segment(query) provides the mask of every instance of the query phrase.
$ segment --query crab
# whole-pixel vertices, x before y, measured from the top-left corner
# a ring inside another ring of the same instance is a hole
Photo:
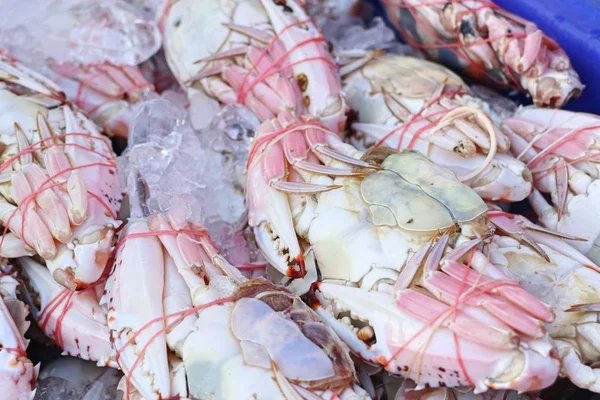
[[[565,51],[532,22],[510,13],[489,0],[471,0],[446,3],[423,0],[398,0],[394,1],[380,1],[387,19],[406,42],[423,51],[432,59],[443,63],[471,77],[501,88],[510,87],[529,94],[537,106],[560,108],[572,98],[576,98],[584,88]]]
[[[337,73],[337,68],[328,51],[325,41],[300,5],[294,0],[283,2],[268,0],[178,0],[167,3],[161,13],[165,54],[171,70],[187,93],[191,104],[190,115],[196,128],[206,126],[219,109],[219,103],[230,104],[238,102],[248,106],[262,121],[272,118],[282,111],[294,112],[301,116],[305,111],[318,118],[333,130],[340,131],[344,128],[346,109]]]
[[[114,265],[106,283],[106,290],[100,303],[106,308],[111,337],[116,353],[116,361],[125,374],[124,392],[147,399],[156,399],[176,396],[202,398],[238,399],[252,393],[258,398],[291,399],[316,398],[328,399],[337,396],[344,399],[366,400],[369,396],[358,386],[348,348],[326,324],[311,309],[292,293],[261,278],[248,279],[220,255],[204,229],[185,220],[174,210],[168,215],[159,214],[144,218],[132,218],[122,232]],[[141,291],[147,294],[145,302],[134,301]]]
[[[473,95],[467,85],[455,74],[444,67],[431,62],[410,57],[354,52],[348,56],[343,53],[339,55],[348,65],[342,68],[345,96],[348,104],[358,115],[352,126],[352,143],[367,148],[373,144],[377,146],[386,145],[399,150],[409,148],[419,150],[439,165],[449,168],[486,200],[511,202],[524,200],[532,191],[532,176],[526,165],[509,154],[510,141],[484,112],[489,106]],[[481,111],[478,117],[469,113],[454,113],[460,107],[470,107]],[[441,127],[438,123],[448,114],[455,114],[453,118]]]
[[[492,389],[538,390],[550,385],[558,374],[559,364],[544,324],[555,320],[552,310],[499,271],[482,251],[497,228],[539,251],[539,245],[529,236],[530,225],[518,230],[498,216],[486,216],[488,208],[481,198],[450,171],[435,164],[417,151],[379,149],[363,154],[314,121],[298,122],[281,115],[278,120],[263,123],[251,150],[248,163],[249,222],[255,229],[258,244],[268,260],[281,273],[286,284],[298,293],[308,293],[313,307],[361,359],[383,366],[387,371],[413,379],[419,387],[474,386],[477,393]]]
[[[122,224],[116,217],[123,197],[116,173],[115,157],[110,142],[82,112],[65,102],[63,95],[54,83],[4,54],[0,54],[0,81],[7,82],[0,87],[0,140],[2,144],[0,179],[0,219],[5,227],[0,244],[0,253],[8,257],[16,257],[36,254],[42,257],[57,282],[71,289],[83,289],[99,279],[111,254],[115,229]]]

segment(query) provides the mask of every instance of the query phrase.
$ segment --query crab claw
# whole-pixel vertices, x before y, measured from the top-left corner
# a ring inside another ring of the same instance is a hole
[[[113,271],[107,280],[105,294],[100,302],[108,309],[108,324],[113,344],[117,353],[117,362],[132,384],[145,399],[168,398],[171,394],[171,387],[169,367],[167,355],[167,342],[165,329],[164,310],[162,301],[164,286],[164,259],[160,241],[155,237],[146,235],[151,231],[145,220],[130,220],[123,232],[122,238],[126,237],[117,253]],[[144,301],[139,301],[140,293],[144,294]]]
[[[271,24],[286,51],[287,58],[303,96],[304,102],[309,114],[318,117],[324,125],[336,132],[341,131],[345,123],[346,104],[344,98],[341,94],[341,86],[334,63],[329,52],[325,41],[302,7],[295,1],[280,2],[269,0],[262,0],[261,3],[269,17]]]
[[[323,282],[314,293],[317,303],[313,305],[319,315],[327,322],[355,353],[367,361],[381,365],[389,372],[402,375],[417,382],[418,388],[448,386],[475,386],[475,391],[479,393],[492,389],[510,389],[522,392],[542,389],[552,384],[557,376],[560,364],[551,354],[552,346],[547,333],[536,340],[519,334],[481,309],[474,311],[460,309],[453,315],[451,307],[427,295],[411,289],[404,289],[395,297],[388,293],[363,290],[359,288]]]
[[[99,366],[106,366],[117,367],[115,360],[106,319],[106,315],[99,305],[94,290],[88,290],[77,292],[72,292],[66,289],[56,282],[46,268],[29,257],[24,257],[17,260],[17,264],[20,268],[20,273],[26,283],[26,297],[33,311],[33,316],[46,335],[55,341],[63,350],[65,354],[74,356],[87,360],[96,361]],[[40,304],[39,310],[34,304]]]
[[[26,317],[28,313],[27,307],[16,298],[16,289],[19,283],[11,276],[0,276],[0,389],[4,398],[11,399],[25,400],[34,398],[35,394],[33,387],[37,378],[39,366],[35,366],[27,357],[26,351],[29,341],[23,337],[29,326]]]
[[[303,278],[306,273],[304,258],[295,231],[287,193],[278,190],[270,186],[265,178],[264,170],[260,164],[248,170],[249,216],[249,224],[254,227],[256,240],[264,255],[267,259],[276,269],[289,278]],[[277,168],[285,169],[284,156],[279,144],[275,144],[271,149],[267,150],[267,156],[262,163],[271,168],[271,172]],[[274,171],[278,175],[283,176],[285,171]]]
[[[2,133],[2,160],[6,167],[0,178],[3,188],[0,198],[0,220],[13,235],[6,253],[22,255],[36,253],[42,257],[56,280],[68,289],[84,289],[99,279],[110,256],[115,229],[122,223],[116,218],[122,198],[117,176],[115,157],[108,139],[102,136],[92,121],[83,113],[69,104],[39,75],[19,64],[8,61],[0,54],[0,78],[6,74],[15,87],[3,87],[0,91],[0,111],[5,116],[0,122]],[[33,90],[34,94],[22,95],[24,87]],[[22,246],[15,242],[15,237],[23,241]]]

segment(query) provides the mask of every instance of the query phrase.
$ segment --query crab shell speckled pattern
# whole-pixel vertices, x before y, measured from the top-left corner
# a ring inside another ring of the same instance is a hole
[[[418,152],[381,150],[364,155],[354,151],[355,161],[351,160],[352,148],[339,142],[338,137],[330,133],[328,143],[337,150],[346,152],[346,156],[331,152],[333,158],[318,156],[326,165],[303,168],[289,178],[306,181],[306,190],[319,187],[307,185],[318,182],[323,189],[312,197],[292,192],[294,187],[262,183],[267,166],[283,159],[274,157],[275,145],[266,146],[249,168],[248,189],[252,207],[291,208],[293,232],[281,232],[282,224],[275,225],[278,244],[259,239],[259,246],[269,260],[277,257],[272,248],[289,246],[284,240],[296,234],[309,246],[315,261],[306,256],[307,275],[291,282],[288,287],[302,293],[313,287],[314,307],[357,355],[371,363],[382,365],[387,371],[414,379],[422,387],[474,385],[477,392],[495,389],[535,390],[548,386],[555,380],[560,363],[550,355],[552,346],[542,324],[553,319],[551,310],[511,282],[523,300],[517,309],[504,298],[488,299],[473,307],[483,306],[471,320],[473,337],[461,337],[453,341],[453,331],[446,327],[428,326],[427,318],[451,307],[460,279],[456,272],[438,271],[438,264],[466,271],[470,268],[459,262],[460,256],[449,256],[471,239],[488,235],[491,227],[483,215],[488,209],[479,196],[458,180],[452,172],[436,165]],[[410,275],[409,260],[439,232],[459,226],[462,235],[444,236],[431,251],[441,259],[434,262],[433,271],[417,273],[406,282],[422,280],[427,295],[407,287],[400,290],[395,289],[401,273]],[[488,343],[491,332],[480,331],[481,323],[499,327],[508,325],[511,339],[498,346]],[[518,323],[491,311],[485,305],[488,301],[499,305],[532,328],[527,334],[520,330]],[[264,192],[276,190],[289,191],[287,204]],[[451,240],[456,249],[442,258],[446,240]],[[359,163],[373,159],[381,164],[375,170]],[[321,280],[315,292],[313,283],[317,277],[314,261],[318,262]],[[478,265],[489,265],[489,260],[479,252]],[[341,173],[344,167],[361,171],[355,175]],[[271,196],[269,201],[258,202],[260,195]],[[257,143],[267,131],[259,129]]]
[[[36,254],[41,256],[57,281],[67,287],[81,289],[98,280],[110,255],[115,229],[122,223],[115,218],[121,204],[122,194],[116,173],[115,157],[109,140],[101,135],[93,123],[81,112],[64,103],[59,89],[50,81],[4,55],[0,55],[0,78],[7,82],[0,89],[0,139],[2,143],[0,158],[5,164],[1,172],[0,199],[1,220],[11,231],[3,240],[2,254],[12,257]]]
[[[479,110],[485,110],[486,104],[472,95],[467,85],[454,73],[442,66],[426,61],[404,56],[388,55],[374,58],[365,65],[343,77],[343,85],[347,103],[358,115],[357,121],[352,124],[352,129],[363,137],[364,146],[382,142],[391,147],[399,149],[412,148],[421,151],[433,161],[450,169],[458,175],[464,175],[486,163],[486,155],[490,150],[490,137],[485,128],[469,117],[457,117],[451,125],[441,130],[435,129],[441,117],[452,109],[463,106],[472,107]],[[522,201],[532,192],[531,175],[524,163],[517,160],[509,154],[510,141],[497,127],[494,132],[498,142],[498,151],[483,172],[465,182],[487,201]],[[352,143],[360,143],[357,139]]]
[[[173,73],[187,93],[191,104],[191,117],[196,127],[205,126],[219,109],[219,102],[229,104],[237,102],[241,90],[248,91],[242,102],[254,111],[261,120],[272,118],[282,110],[295,111],[300,115],[306,112],[320,119],[334,131],[342,130],[345,122],[345,103],[340,93],[340,84],[334,64],[325,42],[300,5],[292,0],[282,3],[271,0],[177,0],[168,5],[164,12],[164,45],[166,58]]]

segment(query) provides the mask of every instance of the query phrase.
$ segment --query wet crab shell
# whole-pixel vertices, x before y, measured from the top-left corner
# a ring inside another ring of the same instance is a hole
[[[308,390],[320,398],[327,398],[326,394],[341,388],[345,391],[355,390],[355,395],[348,398],[364,399],[363,391],[353,386],[356,380],[354,368],[346,347],[332,330],[307,306],[297,297],[265,280],[250,280],[241,285],[232,296],[235,302],[212,307],[199,314],[196,331],[192,332],[183,347],[183,357],[188,376],[202,378],[189,380],[191,394],[202,398],[210,395],[225,399],[239,398],[250,392],[259,393],[261,397],[280,398],[285,391],[286,385],[293,385],[296,391]],[[211,342],[213,337],[220,337],[219,341],[208,346],[198,346],[198,343]],[[244,380],[245,385],[232,384],[240,379]]]
[[[351,62],[343,78],[343,85],[348,105],[358,114],[356,121],[352,122],[350,137],[351,142],[360,148],[385,145],[398,149],[413,149],[423,152],[434,162],[451,170],[487,201],[522,201],[532,192],[531,174],[524,163],[507,154],[510,148],[510,142],[506,135],[493,123],[491,132],[482,122],[470,115],[456,115],[449,124],[442,126],[441,121],[456,108],[469,107],[484,115],[488,115],[489,104],[474,96],[468,86],[454,73],[442,66],[427,61],[405,56],[373,54],[364,58],[369,61],[352,71]],[[477,168],[480,172],[474,175],[469,173]],[[500,119],[490,114],[495,123]],[[486,158],[492,152],[493,158]],[[496,146],[491,145],[495,138]]]
[[[219,103],[230,104],[238,102],[245,104],[262,120],[270,119],[282,111],[291,111],[301,114],[308,111],[336,131],[343,128],[345,120],[345,102],[340,93],[340,85],[335,66],[325,42],[301,6],[294,1],[283,3],[266,0],[180,0],[169,5],[164,11],[164,45],[167,61],[173,73],[188,95],[190,101],[192,122],[196,128],[205,127],[219,108]]]
[[[2,237],[2,251],[11,257],[38,254],[43,258],[56,280],[64,286],[73,289],[82,289],[99,279],[109,257],[115,230],[121,223],[116,218],[123,197],[116,173],[115,157],[109,139],[102,136],[94,124],[84,113],[64,102],[63,94],[52,82],[4,54],[0,54],[0,79],[8,83],[0,85],[0,159],[3,163],[0,181],[0,211],[2,222],[11,231]],[[15,248],[13,237],[20,239],[21,247]]]
[[[297,217],[302,224],[296,227],[312,246],[322,277],[330,279],[342,279],[357,283],[362,281],[374,283],[379,279],[392,279],[413,253],[435,233],[453,226],[469,225],[486,230],[483,214],[488,210],[482,199],[467,186],[461,183],[451,171],[438,166],[417,151],[408,150],[387,156],[381,164],[382,170],[372,172],[361,178],[335,178],[333,182],[343,187],[320,194],[314,211],[307,208],[295,212],[315,215],[312,219]],[[364,278],[370,274],[374,280]],[[369,215],[363,215],[366,207]],[[303,221],[311,221],[307,227]],[[373,252],[373,248],[383,250]]]
[[[451,171],[438,166],[416,151],[406,151],[388,156],[380,165],[383,169],[365,177],[361,184],[361,193],[370,210],[374,225],[398,226],[403,229],[411,231],[425,231],[432,232],[445,229],[457,224],[469,222],[484,214],[488,210],[485,204],[476,193],[465,189],[465,185],[459,182]]]

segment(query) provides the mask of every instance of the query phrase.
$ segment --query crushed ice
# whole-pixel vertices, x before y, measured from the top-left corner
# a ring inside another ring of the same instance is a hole
[[[235,265],[254,261],[257,251],[248,248],[245,233],[241,230],[246,226],[247,218],[244,193],[245,183],[245,162],[254,132],[259,127],[259,121],[249,109],[239,105],[225,106],[206,129],[195,131],[187,118],[187,111],[181,106],[163,99],[155,99],[141,104],[137,109],[129,138],[129,147],[119,159],[121,177],[128,188],[131,216],[138,217],[159,212],[168,212],[173,206],[183,209],[189,220],[203,225],[223,252],[225,257]]]
[[[0,47],[24,63],[34,66],[39,70],[50,58],[59,63],[67,62],[87,64],[109,62],[116,64],[138,64],[150,58],[161,47],[161,36],[156,23],[146,15],[139,6],[119,0],[107,0],[100,2],[92,0],[39,0],[29,1],[26,7],[22,6],[22,0],[4,0],[0,19]]]

